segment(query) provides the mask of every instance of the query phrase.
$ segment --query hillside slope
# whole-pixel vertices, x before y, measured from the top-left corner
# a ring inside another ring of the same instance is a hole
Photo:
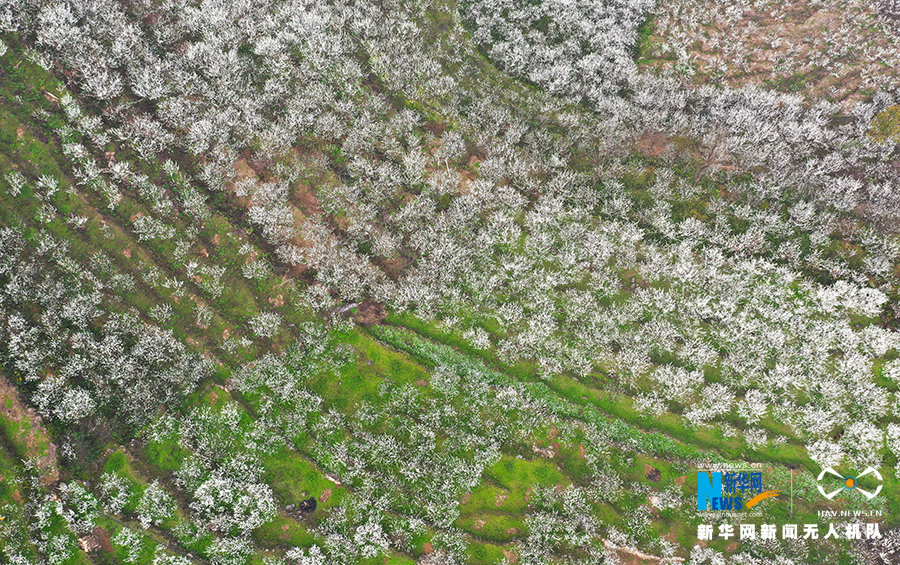
[[[668,76],[650,69],[661,21],[649,3],[465,2],[205,2],[100,0],[84,4],[31,0],[0,5],[0,359],[3,368],[0,455],[0,553],[8,563],[238,564],[657,563],[870,563],[894,550],[900,507],[894,471],[900,451],[898,325],[900,165],[892,75],[848,93],[844,104],[754,87],[737,89]],[[877,469],[884,479],[880,497],[843,497],[839,509],[874,516],[881,539],[698,539],[701,524],[727,522],[697,511],[698,470],[753,466],[781,496],[766,503],[757,523],[822,523],[820,511],[839,508],[818,495],[816,478],[822,468]]]

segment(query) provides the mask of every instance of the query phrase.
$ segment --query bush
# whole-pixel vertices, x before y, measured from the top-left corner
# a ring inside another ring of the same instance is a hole
[[[873,140],[880,143],[885,143],[889,142],[900,143],[900,105],[896,105],[887,108],[878,114],[873,118],[869,132],[869,137]]]

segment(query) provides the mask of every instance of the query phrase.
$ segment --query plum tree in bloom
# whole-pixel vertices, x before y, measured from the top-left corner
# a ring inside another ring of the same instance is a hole
[[[487,331],[480,327],[475,327],[464,332],[463,337],[470,341],[475,346],[481,349],[488,349],[491,345],[490,337]]]
[[[160,525],[164,520],[169,518],[173,515],[175,508],[175,503],[172,497],[164,488],[159,485],[158,481],[153,481],[145,490],[137,506],[136,510],[138,519],[144,528],[148,528],[152,525]]]
[[[109,100],[115,98],[122,92],[123,86],[122,80],[120,76],[117,72],[102,68],[98,69],[84,69],[84,82],[86,90],[89,94],[101,100]]]
[[[895,359],[885,363],[882,367],[882,372],[883,376],[893,381],[898,384],[900,384],[900,359]]]
[[[702,371],[689,371],[681,367],[670,365],[665,365],[660,367],[652,374],[652,378],[662,387],[664,397],[669,400],[674,400],[683,402],[693,394],[698,386],[704,382]]]
[[[226,268],[218,265],[200,265],[198,269],[197,263],[193,263],[194,268],[196,268],[196,272],[199,273],[201,280],[198,284],[202,289],[209,293],[212,298],[218,298],[224,290],[225,286],[222,278],[226,272]],[[189,269],[188,275],[190,278],[193,274]],[[192,265],[190,263],[186,268]]]
[[[743,438],[745,442],[750,448],[759,450],[767,445],[768,439],[766,431],[758,428],[750,428],[745,430]]]
[[[353,540],[363,558],[372,558],[377,556],[386,552],[389,546],[389,541],[386,536],[381,525],[377,522],[371,521],[363,525],[358,527],[354,533]]]
[[[111,539],[114,546],[122,549],[125,554],[124,561],[129,565],[133,565],[138,563],[145,544],[145,539],[143,535],[127,527],[122,527]]]
[[[76,533],[90,532],[93,528],[94,523],[99,515],[97,500],[81,483],[73,482],[60,484],[60,491],[64,503],[62,513],[63,517],[71,530]]]
[[[886,445],[896,457],[900,457],[900,425],[893,423],[888,424],[885,434]]]
[[[272,271],[271,266],[263,260],[258,259],[245,264],[242,267],[242,274],[249,279],[266,279]]]
[[[133,222],[133,229],[139,240],[160,239],[167,240],[172,238],[175,234],[175,229],[159,220],[147,215],[142,215],[135,218]]]
[[[634,405],[637,410],[643,414],[653,417],[659,416],[666,411],[666,405],[665,400],[655,393],[643,393],[635,397]]]
[[[78,17],[72,13],[71,7],[63,3],[57,3],[43,9],[39,15],[40,29],[38,36],[38,43],[57,49],[63,48],[80,33],[77,24]]]
[[[229,478],[215,475],[199,485],[193,495],[194,501],[189,505],[207,529],[225,533],[246,533],[268,522],[275,516],[276,508],[274,497],[269,487],[263,484],[239,484]]]
[[[163,73],[164,71],[160,63],[156,62],[151,64],[136,65],[130,69],[131,86],[134,93],[141,97],[153,100],[160,99],[170,92],[171,86],[167,84]]]
[[[150,316],[159,322],[164,324],[167,323],[173,314],[173,309],[169,304],[165,303],[155,304],[150,311]]]
[[[697,544],[692,547],[689,559],[687,562],[688,565],[725,565],[726,560],[722,553],[711,548],[701,546],[700,544]]]
[[[884,443],[884,433],[873,423],[866,421],[858,421],[850,424],[847,428],[841,442],[853,462],[860,467],[870,466],[881,467],[882,459],[879,453]]]
[[[192,565],[195,563],[187,557],[175,555],[167,555],[158,550],[151,565]]]
[[[444,395],[453,395],[457,392],[460,385],[460,377],[452,368],[445,365],[439,365],[432,371],[429,382],[431,387],[437,392]]]
[[[246,539],[234,538],[216,538],[209,547],[207,551],[212,561],[216,565],[243,565],[247,563],[247,560],[253,552],[253,547]]]
[[[309,548],[291,548],[284,554],[292,565],[326,565],[326,556],[318,546],[314,545]]]
[[[10,195],[14,197],[19,195],[21,193],[21,189],[26,185],[26,179],[19,171],[13,171],[6,174],[5,178],[7,185],[7,189]]]
[[[104,473],[100,484],[101,502],[105,511],[110,514],[119,514],[131,498],[132,494],[131,486],[128,480],[121,476],[115,473]]]
[[[252,317],[248,323],[251,330],[256,336],[266,338],[274,336],[278,332],[282,319],[279,314],[270,312],[262,312]]]
[[[556,561],[551,556],[563,549],[576,547],[590,557],[595,555],[593,543],[598,534],[599,524],[590,510],[591,502],[588,497],[588,491],[579,487],[571,487],[560,493],[551,488],[538,487],[534,489],[531,503],[535,510],[527,517],[528,535],[520,547],[520,562],[531,564],[546,563]]]
[[[94,413],[96,409],[96,404],[89,392],[79,386],[69,386],[62,377],[51,377],[40,382],[33,398],[35,402],[45,413],[50,414],[65,422],[76,422]]]
[[[763,393],[756,389],[749,389],[742,400],[738,402],[738,414],[745,419],[748,424],[754,424],[764,417],[768,408],[768,404]]]
[[[212,322],[213,312],[209,306],[204,304],[199,304],[195,310],[195,323],[199,328],[204,329]]]
[[[825,440],[819,440],[807,446],[807,450],[811,459],[822,468],[838,466],[844,458],[844,452],[838,444]]]

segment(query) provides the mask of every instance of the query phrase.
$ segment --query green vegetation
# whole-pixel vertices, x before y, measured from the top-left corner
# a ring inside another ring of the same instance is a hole
[[[875,141],[881,143],[892,141],[896,143],[900,141],[900,106],[890,106],[879,113],[872,119],[872,126],[869,132],[869,136]]]

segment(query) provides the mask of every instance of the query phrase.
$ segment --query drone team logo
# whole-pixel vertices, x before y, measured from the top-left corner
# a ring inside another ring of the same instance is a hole
[[[831,467],[823,469],[817,477],[818,484],[817,487],[821,495],[829,500],[833,499],[842,492],[858,491],[870,500],[876,497],[882,489],[883,485],[883,478],[879,471],[870,466],[858,475],[843,475]],[[879,483],[874,492],[864,489],[859,486],[859,479],[871,474]],[[837,481],[825,475],[833,475],[841,480],[840,486],[834,490],[827,492],[821,483],[826,480],[834,486]]]

